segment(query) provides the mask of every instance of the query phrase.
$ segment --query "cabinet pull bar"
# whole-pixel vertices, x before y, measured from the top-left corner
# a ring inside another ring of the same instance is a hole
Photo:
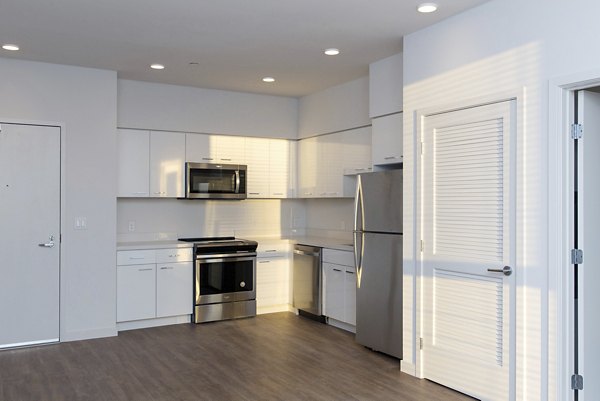
[[[141,268],[143,269],[138,269],[138,271],[151,271],[154,269],[152,268]]]
[[[383,158],[386,160],[396,159],[396,156],[388,156]]]
[[[334,268],[333,270],[338,272],[342,272],[340,271],[342,270]]]

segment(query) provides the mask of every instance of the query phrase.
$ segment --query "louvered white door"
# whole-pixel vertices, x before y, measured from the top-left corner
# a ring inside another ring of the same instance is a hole
[[[514,139],[515,131],[514,100],[499,103],[428,116],[423,121],[422,189],[423,289],[423,370],[425,377],[483,400],[514,400],[515,256],[515,162]],[[512,269],[512,275],[501,273],[505,265]]]

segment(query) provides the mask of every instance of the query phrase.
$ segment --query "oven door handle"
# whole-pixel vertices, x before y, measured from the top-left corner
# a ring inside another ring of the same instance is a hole
[[[228,262],[251,261],[255,261],[257,256],[247,257],[229,257],[226,255],[208,255],[206,256],[197,256],[197,261],[204,263],[213,263]]]

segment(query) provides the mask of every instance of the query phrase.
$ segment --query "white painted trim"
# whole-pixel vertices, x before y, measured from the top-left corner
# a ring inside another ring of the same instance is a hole
[[[99,338],[109,337],[113,337],[117,335],[116,325],[115,327],[108,327],[96,329],[64,332],[61,335],[60,341],[65,342],[85,340]]]
[[[414,304],[415,317],[413,335],[413,349],[416,354],[414,371],[415,377],[424,378],[424,364],[423,353],[419,346],[419,339],[423,334],[423,295],[424,291],[423,258],[419,245],[422,238],[423,229],[421,216],[422,212],[422,157],[420,149],[422,139],[424,119],[427,116],[512,100],[516,101],[515,120],[512,124],[517,128],[514,138],[516,168],[514,190],[518,191],[520,177],[519,173],[525,166],[524,153],[525,143],[526,87],[516,87],[511,89],[497,92],[493,94],[460,100],[449,104],[442,104],[413,111],[413,131],[414,173],[415,177],[414,188],[414,253],[414,275],[413,280],[415,293]],[[518,359],[518,355],[522,355],[525,348],[525,339],[522,343],[515,333],[525,330],[527,323],[525,319],[519,320],[519,313],[524,314],[527,294],[520,295],[518,289],[526,287],[525,272],[519,272],[519,266],[526,266],[526,259],[525,250],[517,245],[523,243],[523,233],[518,230],[519,216],[526,212],[516,193],[515,215],[517,220],[517,228],[514,240],[516,264],[514,268],[517,273],[514,291],[515,305],[511,305],[512,318],[515,323],[511,335],[511,363],[514,376],[509,378],[512,390],[511,398],[520,399],[521,395],[528,393],[525,388],[526,382],[525,375],[527,371],[526,358]],[[548,321],[548,310],[542,309],[542,321]],[[542,327],[542,339],[548,339],[548,333],[547,328]],[[404,363],[400,366],[407,373],[412,374],[409,370],[410,364],[406,363],[404,368]],[[542,350],[542,356],[547,364],[547,352]]]
[[[569,211],[571,204],[567,191],[571,186],[570,177],[571,171],[569,127],[572,118],[569,106],[571,91],[600,85],[600,69],[554,78],[549,81],[549,149],[548,166],[549,186],[548,190],[549,224],[548,237],[549,261],[549,294],[555,294],[554,299],[549,298],[549,307],[556,309],[556,317],[549,322],[550,331],[549,354],[555,358],[555,371],[548,371],[548,383],[555,383],[555,394],[549,394],[549,398],[560,400],[573,400],[573,393],[570,388],[570,376],[572,372],[572,356],[570,352],[573,345],[571,329],[571,289],[572,279],[566,266],[570,266],[569,255],[571,222]]]
[[[46,345],[50,344],[57,343],[59,342],[59,338],[53,338],[55,339],[50,339],[34,341],[17,343],[0,345],[0,349],[16,348],[21,347],[25,347],[39,345]]]

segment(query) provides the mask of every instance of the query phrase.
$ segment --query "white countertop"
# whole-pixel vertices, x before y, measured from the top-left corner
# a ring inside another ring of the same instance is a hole
[[[260,244],[258,245],[283,241],[295,244],[301,244],[339,250],[353,252],[352,240],[348,240],[333,238],[310,236],[303,236],[283,237],[279,236],[267,237],[252,237],[250,236],[244,239],[255,240]],[[192,248],[194,243],[183,242],[175,240],[158,240],[154,241],[117,242],[117,251],[132,250],[162,249],[175,248]]]
[[[192,248],[194,243],[183,242],[175,240],[158,240],[156,241],[149,241],[127,242],[117,242],[117,251],[130,250],[137,250],[158,249],[181,248]]]

